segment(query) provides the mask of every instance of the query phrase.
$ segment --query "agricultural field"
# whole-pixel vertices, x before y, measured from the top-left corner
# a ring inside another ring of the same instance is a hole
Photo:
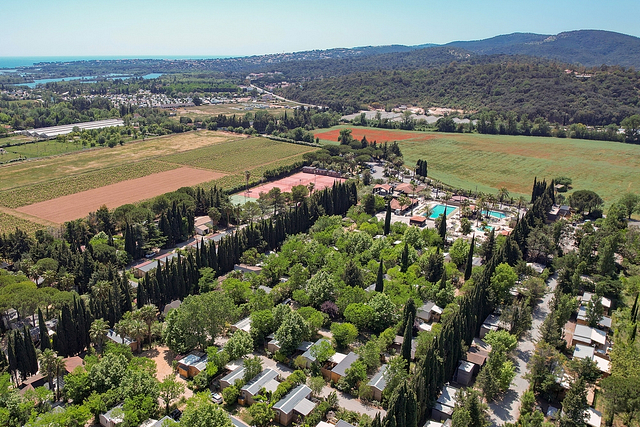
[[[428,160],[428,176],[453,186],[473,190],[495,193],[498,188],[506,187],[512,196],[529,195],[534,177],[549,179],[559,176],[567,176],[573,179],[573,189],[590,189],[599,194],[608,205],[628,191],[640,193],[640,146],[615,142],[537,137],[469,134],[446,134],[434,132],[413,132],[354,127],[350,127],[355,135],[366,135],[368,140],[374,140],[373,135],[382,132],[387,139],[398,141],[407,167],[414,167],[418,159]],[[333,129],[338,132],[341,127]],[[413,134],[413,138],[406,137]]]
[[[39,229],[46,228],[48,224],[45,220],[41,223],[37,223],[23,218],[8,214],[0,211],[0,233],[7,233],[15,231],[16,227],[32,235]]]
[[[307,152],[316,150],[316,148],[302,145],[291,144],[258,137],[205,147],[174,155],[166,156],[161,159],[167,162],[231,173],[235,173],[253,169],[260,166],[267,166],[267,169],[273,169],[272,162],[295,157]]]
[[[0,154],[0,163],[17,158],[37,158],[57,155],[80,151],[87,148],[78,143],[60,142],[56,140],[46,140],[28,144],[5,147],[6,154]]]
[[[103,204],[112,209],[125,204],[138,202],[143,198],[151,198],[187,186],[192,186],[223,177],[224,174],[206,170],[184,167],[164,172],[156,173],[139,178],[124,181],[32,204],[15,209],[19,212],[56,223],[61,223],[83,217],[96,210]]]
[[[219,132],[199,131],[148,139],[144,141],[140,140],[112,148],[98,148],[84,151],[70,155],[59,156],[0,167],[0,190],[4,190],[59,179],[103,169],[152,159],[240,138],[239,136]]]
[[[361,140],[365,135],[369,142],[375,142],[380,143],[412,139],[419,137],[423,139],[427,138],[428,135],[423,132],[418,132],[391,130],[371,128],[340,126],[341,127],[335,127],[330,130],[319,130],[314,132],[314,136],[318,138],[323,142],[337,143],[340,131],[344,128],[350,128],[352,131],[352,137],[356,139]]]
[[[111,207],[147,199],[159,194],[184,186],[200,185],[204,187],[216,185],[223,188],[231,188],[243,183],[245,170],[251,171],[251,180],[259,180],[266,170],[288,165],[302,160],[302,154],[316,149],[311,147],[221,132],[199,131],[146,140],[112,148],[101,148],[60,156],[0,166],[0,211],[4,215],[0,225],[0,233],[9,231],[24,221],[25,228],[33,230],[39,227],[53,225],[71,219],[76,215],[84,216],[87,209],[95,211],[102,203]]]
[[[178,168],[179,166],[153,160],[149,160],[95,170],[70,176],[0,191],[0,205],[10,208],[15,208],[81,192],[120,182],[143,177],[148,175],[167,171]]]

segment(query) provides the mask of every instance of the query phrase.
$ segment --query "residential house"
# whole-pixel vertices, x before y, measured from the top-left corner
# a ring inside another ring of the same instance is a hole
[[[452,386],[444,385],[440,395],[436,402],[436,404],[432,410],[432,418],[438,421],[443,421],[451,418],[455,404],[457,399],[456,394],[457,396],[458,389]]]
[[[424,305],[417,309],[416,314],[416,318],[428,323],[432,321],[435,322],[439,322],[441,316],[443,311],[443,309],[438,306],[432,301],[427,301]]]
[[[500,321],[500,316],[497,314],[490,314],[485,320],[482,325],[480,331],[480,338],[482,339],[488,332],[503,329],[510,330],[509,325],[504,322]]]
[[[196,351],[192,351],[192,352],[182,359],[178,360],[178,371],[181,376],[185,378],[192,378],[194,377],[206,368],[207,360],[207,355],[204,353]]]
[[[130,347],[132,351],[136,351],[138,344],[136,341],[133,341],[126,337],[123,337],[116,333],[113,329],[109,329],[106,335],[107,339],[114,343],[126,345]]]
[[[311,394],[311,389],[307,386],[303,384],[298,386],[291,391],[282,399],[275,404],[272,408],[276,414],[275,421],[285,426],[290,425],[294,420],[298,420],[308,415],[315,407],[317,405],[308,399]]]
[[[338,420],[337,424],[336,422],[336,427],[356,427],[351,424],[343,420]]]
[[[590,406],[587,410],[586,424],[591,427],[601,427],[602,421],[602,414],[598,411],[591,407]]]
[[[118,405],[107,412],[103,414],[100,414],[99,419],[100,425],[104,427],[116,427],[124,422],[124,413],[122,405]]]
[[[353,362],[354,362],[358,359],[358,355],[354,352],[350,352],[338,363],[333,367],[329,373],[327,380],[336,383],[344,376],[346,375],[346,370],[350,368]]]
[[[372,188],[372,193],[383,197],[389,195],[393,194],[393,188],[391,185],[387,184],[377,184]]]
[[[473,346],[472,346],[466,354],[466,360],[480,367],[484,366],[489,356],[489,352],[483,349]]]
[[[414,198],[407,198],[407,199],[409,203],[406,205],[401,205],[397,198],[395,198],[390,201],[390,206],[393,212],[394,211],[397,215],[401,215],[403,214],[407,211],[414,207],[418,204],[418,200]]]
[[[399,192],[409,196],[414,196],[425,189],[425,187],[420,185],[416,185],[415,190],[414,189],[411,183],[402,183],[395,186],[394,192]]]
[[[264,370],[244,386],[241,390],[239,401],[240,404],[249,406],[255,403],[254,398],[260,391],[263,388],[270,392],[274,392],[280,383],[276,379],[278,376],[278,372],[270,368]]]
[[[213,222],[209,216],[200,216],[194,218],[194,227],[197,235],[204,235],[209,234],[212,230],[213,226]]]
[[[427,218],[424,216],[418,215],[416,215],[411,217],[409,221],[409,225],[414,225],[420,227],[424,227],[426,224]]]
[[[594,345],[596,348],[603,349],[605,348],[606,340],[606,333],[601,330],[596,328],[592,328],[586,325],[576,324],[575,330],[572,336],[571,342],[569,344],[570,346],[574,346],[579,343],[589,345]]]
[[[235,265],[234,266],[234,271],[239,271],[243,273],[244,274],[251,273],[260,274],[262,270],[262,267],[258,266],[252,266],[244,264],[237,264]]]
[[[457,378],[456,382],[464,386],[469,386],[473,380],[473,378],[478,369],[478,365],[468,361],[463,360],[459,362],[459,365],[457,371]]]
[[[313,346],[318,345],[322,342],[324,341],[330,344],[330,341],[325,338],[320,338],[301,355],[305,359],[306,363],[305,367],[310,368],[312,364],[316,362],[316,358],[313,356],[311,351]]]
[[[387,364],[383,364],[378,372],[368,383],[371,388],[373,396],[373,399],[379,402],[382,402],[384,389],[386,388],[386,381],[384,377],[387,368]]]
[[[158,260],[150,260],[137,265],[132,268],[132,271],[135,278],[141,278],[145,276],[145,274],[157,268],[159,264]]]
[[[247,317],[230,326],[230,331],[234,332],[238,330],[242,330],[246,332],[250,332],[251,328],[251,317]]]
[[[245,368],[242,366],[238,366],[220,380],[220,389],[224,389],[232,385],[235,385],[236,382],[244,378]]]
[[[576,344],[573,355],[573,359],[589,359],[595,361],[598,368],[601,372],[607,376],[609,375],[611,367],[608,358],[605,354],[599,352],[593,347],[581,344]]]
[[[181,304],[181,300],[177,298],[177,300],[172,301],[168,304],[165,305],[162,312],[163,317],[166,318],[168,314],[168,313],[171,309],[175,309],[179,308]]]
[[[397,352],[401,351],[401,348],[404,340],[404,336],[396,335],[392,344],[391,343],[391,348],[396,350]],[[417,347],[417,338],[413,338],[412,340],[411,347],[411,358],[413,359],[415,358],[415,354]]]

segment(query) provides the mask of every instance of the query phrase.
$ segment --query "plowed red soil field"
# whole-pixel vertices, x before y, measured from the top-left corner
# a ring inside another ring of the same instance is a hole
[[[153,174],[140,178],[133,179],[102,187],[33,204],[18,208],[18,211],[57,223],[61,223],[87,216],[90,212],[95,211],[103,204],[112,209],[122,205],[148,199],[187,186],[191,186],[221,178],[226,174],[206,170],[185,167]]]
[[[412,139],[428,140],[429,139],[435,138],[435,135],[421,134],[413,132],[395,131],[380,129],[351,128],[353,138],[360,140],[365,136],[369,142],[375,141],[379,143]],[[340,133],[340,129],[336,129],[329,131],[321,131],[314,133],[314,136],[322,140],[337,141]]]

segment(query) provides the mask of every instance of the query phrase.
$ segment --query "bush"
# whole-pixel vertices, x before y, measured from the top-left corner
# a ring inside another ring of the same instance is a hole
[[[233,385],[226,388],[222,391],[222,395],[225,403],[228,406],[232,406],[237,403],[238,399],[240,395],[240,389],[237,385]]]

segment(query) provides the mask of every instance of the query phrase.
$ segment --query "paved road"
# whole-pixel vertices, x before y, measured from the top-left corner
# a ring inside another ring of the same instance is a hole
[[[553,296],[553,292],[557,284],[555,276],[549,280],[547,292],[541,301],[533,312],[532,327],[519,341],[518,345],[514,351],[515,355],[514,362],[517,374],[510,389],[501,400],[489,404],[489,413],[492,426],[501,426],[507,423],[514,423],[518,419],[520,404],[519,400],[522,395],[529,387],[529,382],[523,377],[527,372],[527,364],[535,348],[535,343],[539,338],[541,325],[549,313],[549,304]]]

